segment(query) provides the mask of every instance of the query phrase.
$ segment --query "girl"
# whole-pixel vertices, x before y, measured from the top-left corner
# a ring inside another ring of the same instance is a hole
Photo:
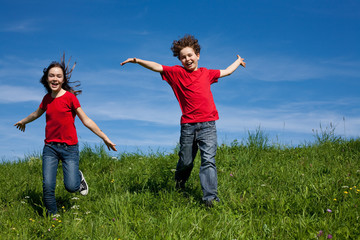
[[[60,62],[53,62],[43,71],[43,75],[40,81],[48,92],[44,97],[38,109],[27,117],[18,122],[14,125],[20,130],[24,132],[26,124],[38,119],[46,110],[45,145],[43,151],[42,167],[43,173],[43,194],[45,206],[50,214],[55,214],[57,210],[55,195],[56,178],[58,163],[62,159],[62,163],[64,178],[64,184],[67,191],[71,192],[75,192],[79,191],[82,195],[88,195],[88,186],[82,173],[79,169],[79,151],[77,134],[74,122],[76,115],[79,117],[83,124],[103,140],[109,150],[117,151],[116,146],[83,111],[76,96],[82,91],[75,91],[69,84],[69,80],[72,72],[76,64],[76,62],[70,71],[67,64],[65,68],[65,54]]]

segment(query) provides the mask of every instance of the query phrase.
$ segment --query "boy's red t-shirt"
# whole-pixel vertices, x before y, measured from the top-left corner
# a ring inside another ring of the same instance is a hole
[[[46,112],[45,144],[46,143],[54,142],[65,143],[69,145],[74,145],[78,143],[77,133],[75,126],[76,109],[81,106],[79,102],[75,95],[67,91],[65,94],[57,98],[52,98],[50,94],[45,95],[39,107]]]
[[[220,70],[214,70],[203,68],[199,68],[195,71],[191,72],[182,67],[177,65],[178,66],[163,66],[163,71],[161,74],[163,80],[167,81],[172,88],[181,108],[182,113],[181,124],[188,123],[194,123],[210,121],[214,121],[219,119],[218,113],[213,98],[210,85],[213,83],[217,82],[220,75]]]

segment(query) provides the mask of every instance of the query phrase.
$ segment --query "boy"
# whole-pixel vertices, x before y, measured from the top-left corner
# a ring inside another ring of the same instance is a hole
[[[227,76],[231,74],[241,65],[246,66],[244,59],[237,55],[237,60],[224,70],[209,70],[205,68],[198,68],[198,63],[200,56],[200,46],[197,39],[190,35],[186,35],[182,38],[174,41],[171,48],[173,55],[179,59],[183,66],[175,66],[171,67],[162,65],[155,62],[134,58],[130,58],[120,64],[136,63],[144,67],[161,74],[163,80],[167,81],[172,88],[182,111],[179,160],[177,164],[175,175],[176,185],[177,188],[183,190],[193,168],[193,162],[199,148],[201,155],[200,180],[203,193],[203,200],[206,206],[212,207],[214,201],[219,201],[217,194],[217,172],[215,162],[215,158],[217,147],[217,137],[215,121],[219,119],[218,114],[213,98],[210,87],[211,84],[217,82],[219,78]]]

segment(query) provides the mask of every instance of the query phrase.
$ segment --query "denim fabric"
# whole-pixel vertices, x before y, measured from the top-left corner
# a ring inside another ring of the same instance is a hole
[[[188,180],[194,165],[194,160],[196,156],[198,149],[200,149],[201,159],[201,163],[199,175],[200,177],[200,181],[203,193],[203,201],[220,200],[217,196],[217,171],[215,162],[215,158],[217,147],[217,134],[215,121],[209,121],[211,122],[191,123],[182,124],[181,127],[180,146],[179,159],[175,174],[175,180],[183,184]]]
[[[64,183],[66,190],[70,192],[74,192],[78,191],[80,187],[81,177],[79,170],[79,149],[78,145],[69,145],[61,143],[51,143],[45,145],[43,151],[43,163],[42,167],[43,173],[43,192],[44,202],[47,209],[50,214],[55,214],[57,211],[55,196],[56,179],[58,164],[61,159],[62,162],[63,173],[64,179]]]

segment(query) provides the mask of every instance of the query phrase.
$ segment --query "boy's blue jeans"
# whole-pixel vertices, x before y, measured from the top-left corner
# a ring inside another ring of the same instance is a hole
[[[200,174],[199,172],[201,186],[202,188],[204,201],[219,200],[217,196],[217,171],[215,162],[215,158],[217,147],[217,134],[215,121],[208,121],[210,122],[190,123],[181,124],[180,149],[179,156],[179,160],[176,168],[175,179],[178,183],[184,184],[188,179],[194,166],[194,162],[198,149],[200,149],[201,159]]]
[[[66,190],[70,192],[74,192],[78,191],[80,187],[81,177],[79,170],[79,149],[78,144],[74,145],[69,145],[62,143],[51,143],[45,145],[43,151],[43,162],[42,166],[43,174],[43,196],[45,205],[47,209],[49,214],[55,214],[57,211],[55,196],[56,179],[57,171],[59,160],[62,160],[63,175],[64,179],[64,183]]]

